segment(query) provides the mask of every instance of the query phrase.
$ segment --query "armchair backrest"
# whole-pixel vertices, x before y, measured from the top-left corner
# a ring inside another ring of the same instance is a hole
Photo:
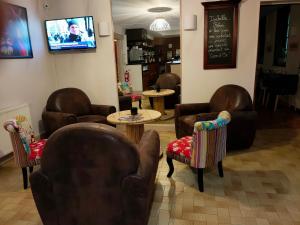
[[[19,129],[18,125],[17,125],[15,120],[7,120],[3,125],[4,129],[9,132],[9,134],[11,141],[13,149],[15,163],[17,166],[22,168],[32,166],[36,164],[37,163],[30,160],[29,161],[28,154],[24,146],[25,144],[22,140],[20,136]],[[29,144],[28,147],[29,149]]]
[[[213,167],[220,161],[225,157],[226,153],[227,125],[230,122],[231,118],[230,114],[226,111],[222,111],[218,116],[217,120],[205,121],[199,121],[194,124],[194,130],[193,134],[192,145],[191,160],[190,165],[195,168],[200,168]]]
[[[87,115],[91,113],[91,103],[88,97],[82,90],[75,88],[65,88],[57,90],[50,95],[47,102],[46,109],[48,111],[59,112],[70,113],[74,114],[78,116],[83,115]]]
[[[124,178],[137,172],[139,164],[139,157],[137,147],[114,128],[103,124],[89,123],[80,123],[66,126],[58,130],[50,136],[46,144],[41,162],[41,172],[48,181],[51,188],[51,193],[41,193],[50,196],[49,198],[54,205],[55,213],[60,224],[120,224],[120,219],[123,213],[122,204],[122,183]],[[44,217],[43,212],[50,210],[46,207],[41,205],[39,198],[35,200],[42,218]],[[37,178],[34,174],[31,178],[32,187],[34,196],[39,193],[34,193],[39,187],[33,179]]]
[[[231,84],[229,85],[225,85],[221,87],[215,92],[210,101],[210,108],[211,112],[219,112],[225,110],[232,112],[230,111],[242,111],[253,110],[253,106],[251,98],[247,90],[240,86]]]
[[[177,85],[180,84],[180,77],[177,75],[173,73],[166,73],[159,75],[159,76],[156,82],[156,85],[159,85],[161,89],[170,89],[175,90]]]

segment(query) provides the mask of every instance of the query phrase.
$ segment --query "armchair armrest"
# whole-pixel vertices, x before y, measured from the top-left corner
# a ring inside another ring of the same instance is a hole
[[[150,208],[151,203],[154,191],[156,174],[159,160],[160,143],[158,134],[155,130],[151,130],[145,132],[139,144],[138,148],[140,159],[140,164],[137,173],[129,176],[124,179],[122,183],[122,194],[123,198],[122,200],[123,208],[125,211],[124,215],[126,215],[123,224],[126,225],[135,225],[146,224],[146,219],[149,214]]]
[[[256,121],[257,117],[257,112],[253,110],[254,111],[238,111],[230,112],[232,117],[236,120],[237,119],[244,119],[252,121]]]
[[[41,168],[30,175],[29,179],[30,181],[32,194],[43,223],[45,225],[50,225],[57,224],[57,220],[56,205],[52,195],[52,186],[50,182],[46,176],[42,173]]]
[[[42,115],[42,118],[43,122],[47,135],[48,136],[52,134],[53,132],[62,127],[70,124],[77,123],[77,119],[75,115],[73,114],[68,113],[56,112],[44,111]]]
[[[204,112],[209,112],[210,110],[209,103],[193,103],[191,104],[177,104],[175,107],[175,118],[179,118],[177,117],[184,115],[189,115],[198,114]]]
[[[175,87],[175,93],[180,94],[181,92],[181,84],[177,84]]]
[[[257,123],[257,112],[255,111],[234,111],[236,112],[231,112],[231,121],[228,125],[228,130],[227,141],[229,145],[227,146],[229,150],[248,148],[252,145],[255,138]]]
[[[138,171],[138,175],[147,179],[150,179],[153,174],[155,176],[159,160],[160,148],[160,141],[159,136],[157,132],[153,130],[150,130],[145,132],[140,141],[138,151],[139,149],[140,161],[140,165]]]
[[[219,116],[217,115],[221,112],[210,112],[208,113],[201,113],[197,115],[197,121],[203,121],[214,120]]]
[[[117,111],[116,110],[115,106],[105,105],[99,105],[93,104],[91,105],[93,114],[98,114],[104,116],[108,116],[108,115],[113,113]]]

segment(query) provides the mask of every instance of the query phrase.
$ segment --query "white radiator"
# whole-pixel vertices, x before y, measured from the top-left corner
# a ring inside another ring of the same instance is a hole
[[[0,111],[0,158],[12,152],[13,151],[9,135],[7,131],[3,128],[3,124],[6,120],[14,118],[18,115],[22,115],[26,116],[30,124],[32,124],[31,122],[31,118],[29,106],[28,104],[24,104],[14,107],[12,107],[1,110]]]

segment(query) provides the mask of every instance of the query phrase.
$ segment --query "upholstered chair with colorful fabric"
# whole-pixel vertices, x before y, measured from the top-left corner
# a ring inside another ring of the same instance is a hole
[[[33,167],[40,164],[40,160],[42,153],[42,151],[46,143],[46,139],[42,139],[38,141],[35,140],[33,131],[30,124],[25,116],[17,116],[16,119],[12,119],[5,122],[3,126],[4,126],[5,130],[9,132],[10,137],[13,149],[13,153],[16,166],[20,167],[22,169],[23,179],[23,185],[25,190],[28,185],[28,179],[27,168],[29,168],[30,174],[33,170]]]
[[[168,144],[167,151],[167,162],[169,166],[169,172],[167,177],[171,177],[174,171],[174,168],[172,160],[174,159],[189,165],[193,168],[197,169],[198,175],[198,181],[199,189],[202,193],[204,191],[203,180],[203,176],[204,168],[213,168],[218,166],[219,177],[223,177],[223,173],[222,162],[226,154],[227,125],[230,122],[231,118],[230,114],[226,111],[221,111],[218,116],[217,119],[209,121],[202,121],[194,123],[194,129],[193,136],[186,136],[172,142]]]

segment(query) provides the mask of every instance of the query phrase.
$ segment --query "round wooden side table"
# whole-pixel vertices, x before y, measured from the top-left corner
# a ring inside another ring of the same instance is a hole
[[[144,132],[144,124],[147,123],[154,121],[160,118],[161,117],[161,113],[155,110],[139,109],[137,115],[133,116],[131,114],[130,110],[121,111],[111,114],[107,117],[108,122],[112,123],[113,124],[122,124],[126,125],[126,133],[129,139],[130,139],[135,143],[139,143],[140,140]]]
[[[163,115],[165,115],[165,110],[164,97],[167,96],[172,95],[176,92],[174,90],[168,89],[161,89],[160,92],[158,92],[155,90],[144,91],[143,94],[145,96],[154,98],[153,99],[153,105],[154,109],[158,111]]]

